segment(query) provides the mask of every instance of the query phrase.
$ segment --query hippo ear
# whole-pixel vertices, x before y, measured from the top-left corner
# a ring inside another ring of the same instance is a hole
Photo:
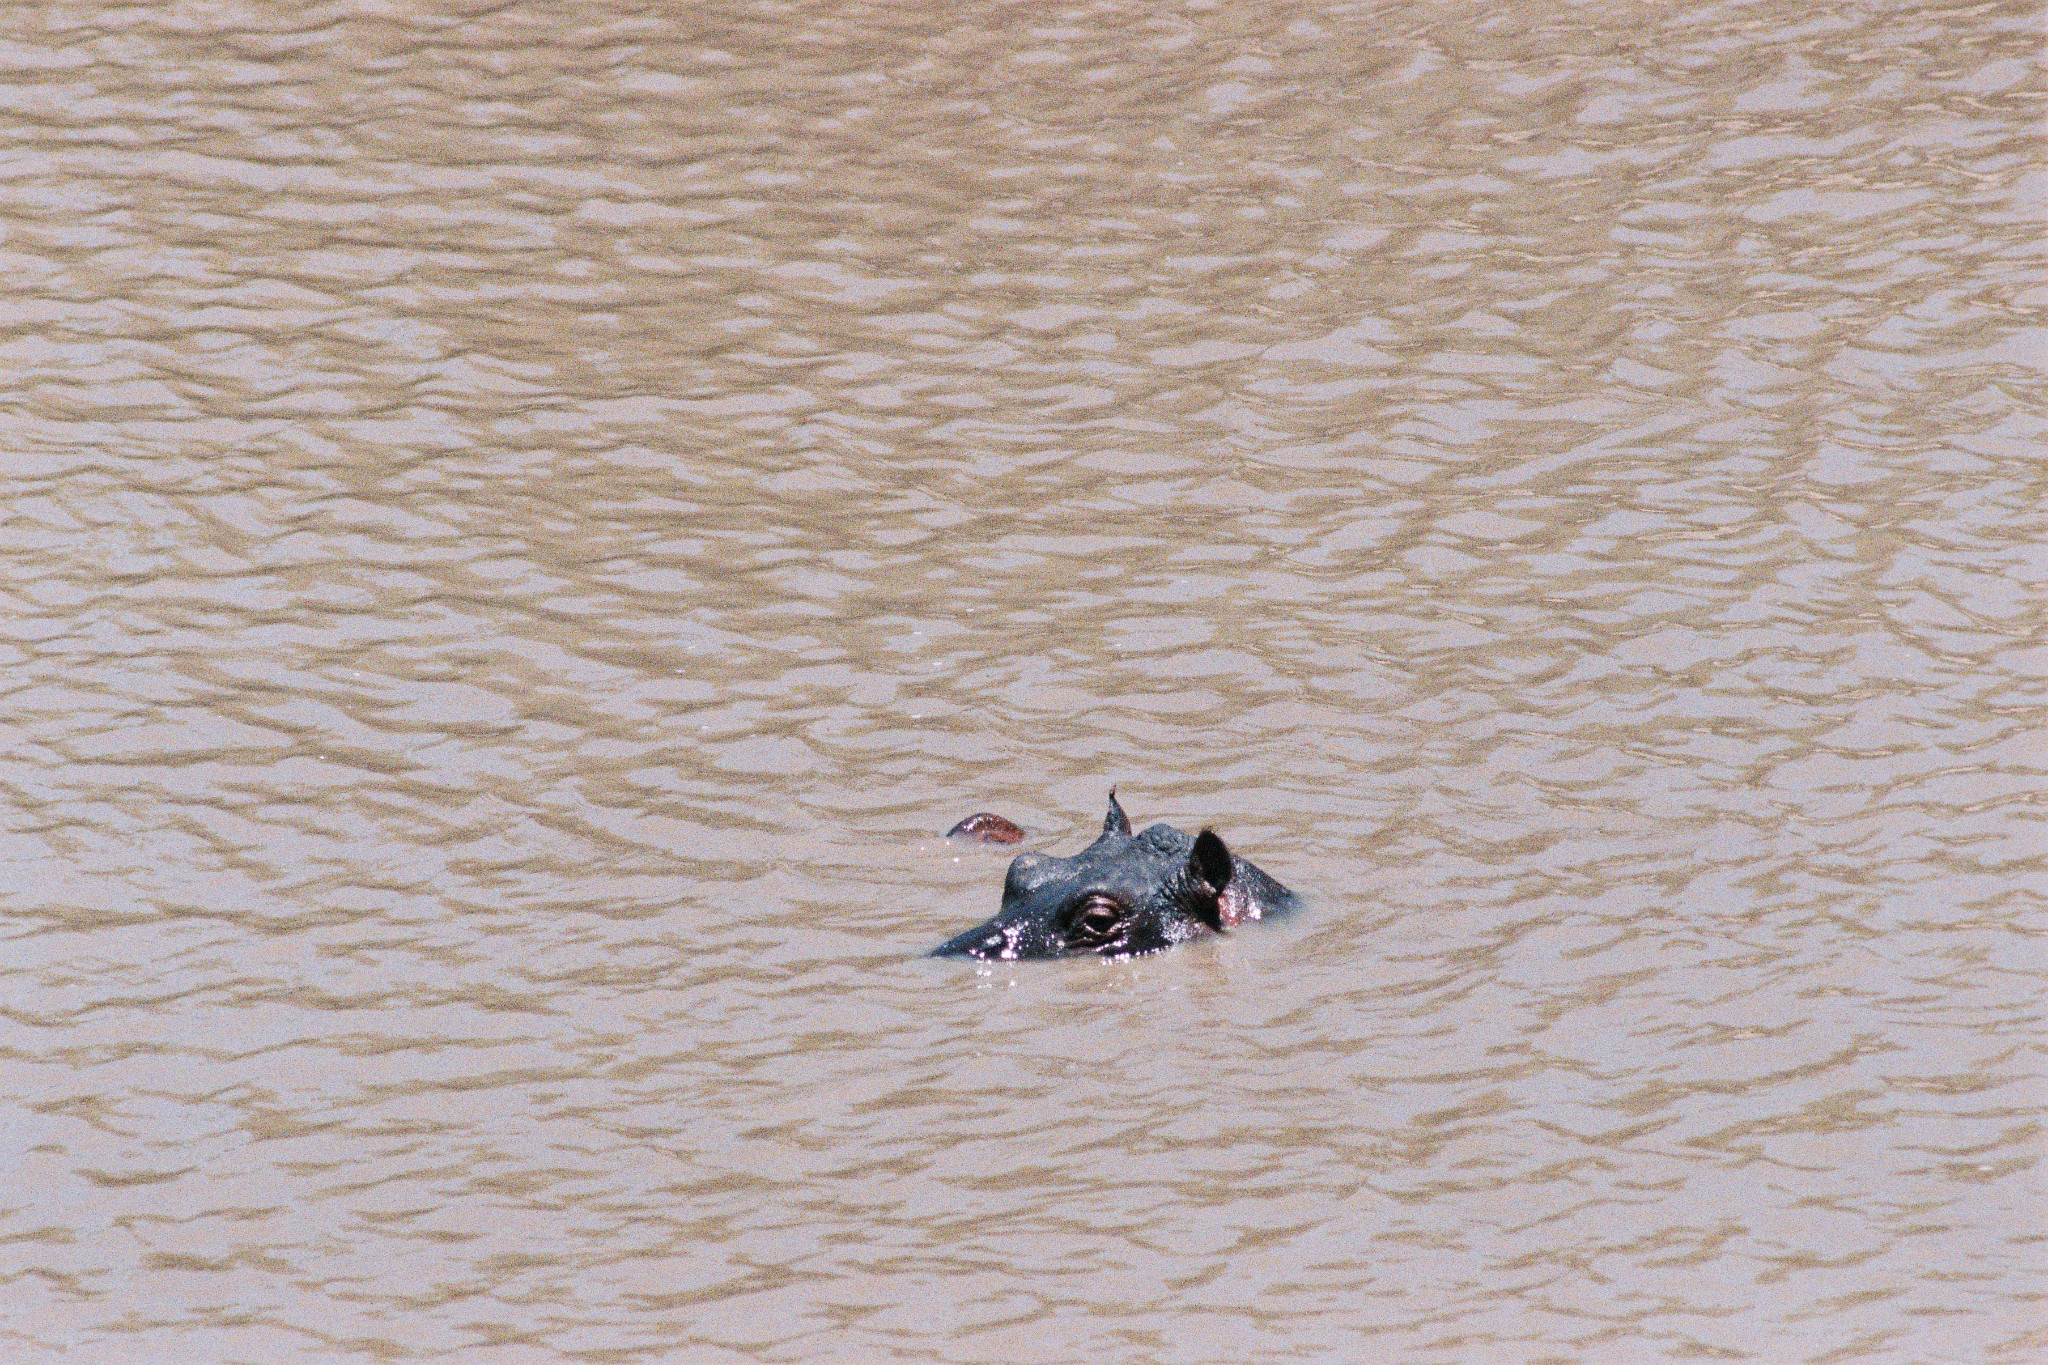
[[[1115,834],[1127,837],[1131,835],[1131,825],[1125,813],[1117,801],[1113,786],[1109,791],[1108,806],[1102,828],[1103,834]]]
[[[1025,837],[1024,831],[1012,821],[990,812],[978,812],[961,820],[945,833],[947,838],[962,837],[985,843],[1012,844],[1022,842]]]
[[[1220,898],[1235,872],[1233,858],[1223,840],[1206,827],[1197,837],[1190,852],[1184,873],[1186,889],[1194,912],[1210,927],[1221,933],[1225,930]]]

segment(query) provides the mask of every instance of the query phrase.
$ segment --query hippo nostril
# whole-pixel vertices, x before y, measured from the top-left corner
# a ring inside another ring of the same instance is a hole
[[[1056,874],[1058,860],[1043,854],[1027,853],[1014,858],[1005,879],[1006,895],[1021,896]]]

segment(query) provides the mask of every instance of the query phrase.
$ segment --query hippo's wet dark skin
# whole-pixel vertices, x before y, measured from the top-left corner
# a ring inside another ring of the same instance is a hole
[[[1249,862],[1234,855],[1211,829],[1194,836],[1161,823],[1135,835],[1112,790],[1101,834],[1088,848],[1069,858],[1026,852],[1011,861],[1000,911],[993,919],[942,944],[932,955],[1008,960],[1090,954],[1120,958],[1147,953],[1283,912],[1295,903],[1293,893]],[[990,842],[1010,842],[1014,824],[983,813],[957,824],[952,832]]]

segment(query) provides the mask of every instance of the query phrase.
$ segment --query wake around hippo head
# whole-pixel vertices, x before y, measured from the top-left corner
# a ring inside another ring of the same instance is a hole
[[[1162,823],[1135,835],[1112,790],[1100,836],[1071,858],[1025,852],[1011,862],[999,911],[993,919],[940,945],[932,955],[1007,960],[1089,954],[1118,958],[1148,953],[1290,909],[1294,893],[1237,855],[1209,828],[1194,836]],[[1023,835],[1009,822],[985,813],[969,817],[949,832],[993,842],[1014,842]]]

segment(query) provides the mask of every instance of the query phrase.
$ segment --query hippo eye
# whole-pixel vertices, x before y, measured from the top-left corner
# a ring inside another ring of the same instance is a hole
[[[1127,911],[1120,903],[1104,895],[1092,895],[1063,912],[1060,927],[1062,936],[1070,946],[1081,948],[1096,948],[1116,942],[1122,937],[1127,924]]]

